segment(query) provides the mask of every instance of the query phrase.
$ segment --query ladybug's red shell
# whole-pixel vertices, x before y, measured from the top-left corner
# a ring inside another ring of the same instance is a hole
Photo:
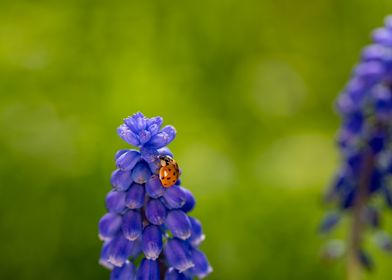
[[[159,156],[161,167],[159,171],[159,177],[161,182],[163,186],[167,188],[173,186],[177,181],[179,177],[180,173],[178,165],[176,161],[169,156]]]

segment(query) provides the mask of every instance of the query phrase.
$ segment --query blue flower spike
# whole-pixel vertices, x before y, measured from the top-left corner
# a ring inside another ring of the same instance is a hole
[[[113,172],[110,180],[112,188],[106,196],[105,203],[108,212],[99,220],[99,238],[104,241],[99,262],[103,266],[111,270],[110,280],[160,280],[205,278],[212,270],[206,256],[199,248],[204,238],[201,223],[195,218],[188,215],[196,205],[196,200],[190,191],[181,186],[181,181],[177,178],[181,173],[173,158],[172,152],[166,147],[176,136],[176,129],[170,125],[162,127],[163,121],[161,117],[148,118],[139,112],[129,117],[124,119],[124,123],[117,129],[118,134],[124,141],[138,149],[123,149],[118,151],[115,156],[115,164],[117,169]],[[388,100],[381,96],[379,102],[384,111],[388,106]],[[174,174],[161,173],[163,166],[167,166],[165,171],[179,172],[174,178],[170,176]],[[174,171],[169,168],[174,161]]]
[[[347,264],[347,271],[350,279],[356,279],[362,268],[371,269],[374,263],[364,248],[365,233],[371,228],[376,235],[382,232],[380,214],[385,207],[379,202],[384,201],[387,207],[392,208],[391,198],[392,155],[391,151],[392,143],[392,16],[385,19],[385,27],[375,30],[372,35],[373,44],[365,48],[362,53],[360,62],[354,69],[350,79],[337,101],[337,109],[342,119],[342,123],[338,137],[338,141],[341,157],[341,164],[334,181],[327,193],[327,202],[334,203],[335,209],[326,215],[320,226],[320,232],[325,233],[332,231],[342,218],[349,218],[351,225],[351,229],[348,235],[346,248]],[[386,246],[387,242],[379,242],[381,249],[388,251],[390,247]],[[383,241],[390,240],[388,236],[383,232]]]

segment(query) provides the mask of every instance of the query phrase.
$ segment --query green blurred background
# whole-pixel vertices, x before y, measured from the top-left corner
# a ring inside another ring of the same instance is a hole
[[[198,202],[193,214],[202,221],[207,238],[202,247],[215,270],[209,279],[343,279],[344,265],[325,263],[319,259],[321,249],[326,240],[315,232],[325,210],[321,196],[339,160],[333,143],[339,120],[332,108],[333,101],[347,79],[362,47],[369,42],[369,31],[382,24],[384,16],[392,11],[392,2],[385,0],[311,0],[177,1],[0,1],[0,279],[108,279],[109,273],[97,263],[101,244],[97,236],[97,222],[104,213],[104,197],[110,188],[109,178],[114,166],[114,153],[119,149],[128,147],[116,134],[116,128],[126,116],[140,110],[149,117],[159,115],[178,129],[177,138],[170,146],[182,168],[184,185],[194,193]],[[367,279],[388,279],[392,272],[391,259],[368,243],[378,267]],[[385,226],[392,229],[392,214],[386,213]]]

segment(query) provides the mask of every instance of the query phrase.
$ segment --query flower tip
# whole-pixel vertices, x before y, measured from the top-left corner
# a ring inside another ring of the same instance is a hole
[[[202,234],[201,235],[194,238],[192,238],[191,243],[194,246],[199,246],[205,239],[205,235],[204,233]]]
[[[112,264],[113,266],[117,267],[121,267],[124,263],[124,261],[112,256],[110,256],[108,260],[108,262]]]
[[[111,263],[104,259],[99,259],[98,263],[102,266],[106,268],[107,269],[112,270],[114,267]]]
[[[204,278],[205,277],[210,273],[212,272],[212,269],[206,256],[203,252],[197,249],[193,249],[191,253],[192,257],[192,262],[194,263],[194,267],[189,271],[200,278]]]
[[[198,278],[201,279],[205,278],[210,274],[213,272],[213,268],[209,265],[205,272],[197,274]]]
[[[109,241],[112,239],[110,238],[109,238],[99,233],[98,236],[99,240],[104,241]]]
[[[194,267],[195,266],[193,262],[189,261],[190,262],[183,263],[182,266],[179,266],[178,269],[181,274],[183,272]]]
[[[185,231],[187,232],[183,232],[182,234],[177,234],[177,235],[176,237],[182,240],[186,240],[190,238],[191,236],[191,231]]]
[[[144,114],[139,111],[135,113],[134,112],[133,117],[143,117],[144,118],[145,117]]]
[[[142,249],[147,259],[156,260],[159,256],[162,250],[163,244],[162,238],[162,234],[159,227],[158,226],[150,225],[145,228],[143,232],[142,241]]]
[[[179,239],[175,238],[173,239],[168,239],[165,246],[164,251],[164,252],[169,264],[173,267],[182,272],[193,267],[195,265],[191,258],[189,250],[185,242]]]
[[[189,239],[191,237],[192,231],[192,226],[191,222],[189,218],[183,211],[177,210],[172,210],[167,215],[165,223],[167,227],[173,235],[174,236],[180,239],[185,240]]]

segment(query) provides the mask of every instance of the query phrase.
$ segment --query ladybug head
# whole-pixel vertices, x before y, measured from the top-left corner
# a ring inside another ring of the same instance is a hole
[[[159,157],[158,155],[159,162],[160,160],[160,165],[162,166],[166,166],[170,164],[170,162],[174,161],[173,160],[170,156],[166,155],[160,155]]]
[[[158,158],[159,160],[163,160],[168,161],[173,160],[172,157],[171,157],[168,155],[159,155]]]

